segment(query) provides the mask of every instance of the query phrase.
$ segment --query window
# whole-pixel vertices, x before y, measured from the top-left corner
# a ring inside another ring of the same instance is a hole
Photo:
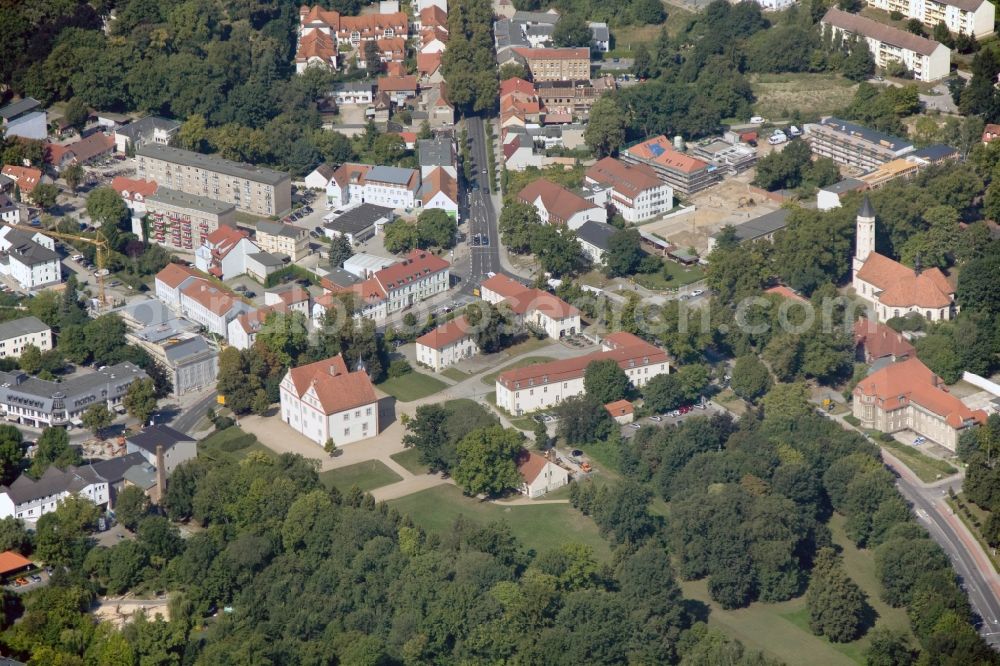
[[[350,435],[350,428],[345,428],[344,431],[344,435],[345,437]]]

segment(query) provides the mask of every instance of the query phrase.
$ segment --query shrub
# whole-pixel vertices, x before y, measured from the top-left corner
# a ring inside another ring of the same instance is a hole
[[[412,371],[412,367],[406,359],[397,359],[390,362],[387,373],[390,378],[395,377],[399,377],[409,373]]]

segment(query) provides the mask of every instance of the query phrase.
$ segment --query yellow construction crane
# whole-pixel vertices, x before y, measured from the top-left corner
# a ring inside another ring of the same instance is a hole
[[[109,251],[106,240],[99,236],[93,238],[80,235],[41,229],[21,224],[10,224],[11,227],[33,234],[37,233],[65,240],[77,241],[96,246],[95,264],[97,269],[96,274],[98,282],[100,310],[103,311],[106,306],[106,300],[104,280],[104,273]]]

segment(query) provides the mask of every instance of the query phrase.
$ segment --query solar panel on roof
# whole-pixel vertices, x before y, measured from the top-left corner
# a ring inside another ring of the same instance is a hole
[[[664,149],[661,145],[653,143],[648,146],[650,151],[654,157],[658,157],[664,153]]]

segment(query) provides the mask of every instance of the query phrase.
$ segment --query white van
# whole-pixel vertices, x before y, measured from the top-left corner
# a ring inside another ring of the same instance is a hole
[[[794,137],[800,136],[802,133],[800,129],[797,126],[794,125],[790,126],[789,131],[790,135]]]
[[[788,141],[787,136],[783,133],[776,133],[768,138],[768,143],[771,145],[779,145],[784,143]]]

